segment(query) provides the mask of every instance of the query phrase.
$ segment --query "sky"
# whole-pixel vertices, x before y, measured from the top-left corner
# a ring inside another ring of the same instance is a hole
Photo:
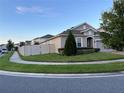
[[[91,25],[95,27],[95,28],[99,28],[100,24],[101,15],[103,12],[108,10],[111,9],[112,5],[112,0],[0,0],[0,44],[7,43],[7,42],[10,38],[13,42],[17,43],[21,41],[30,40],[34,39],[32,38],[40,37],[44,35],[49,34],[56,35],[61,32],[72,27],[80,24],[86,22]]]

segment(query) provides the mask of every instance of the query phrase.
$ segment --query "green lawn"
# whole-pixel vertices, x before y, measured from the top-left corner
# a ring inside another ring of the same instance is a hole
[[[118,55],[110,53],[100,52],[95,53],[85,54],[73,56],[64,56],[57,54],[44,54],[40,55],[26,56],[21,56],[23,60],[34,61],[38,61],[39,62],[43,61],[52,62],[77,62],[92,61],[107,60],[120,59],[124,58],[124,56],[120,55]]]
[[[102,64],[83,65],[28,65],[12,63],[8,61],[10,57],[12,54],[12,52],[9,53],[4,56],[0,58],[0,70],[14,71],[25,72],[29,72],[44,73],[91,73],[106,72],[112,72],[123,71],[124,69],[124,63],[118,63],[120,62],[116,63]]]

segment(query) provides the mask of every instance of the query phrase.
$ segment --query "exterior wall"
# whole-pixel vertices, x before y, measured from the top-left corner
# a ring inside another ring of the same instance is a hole
[[[80,47],[87,47],[87,38],[90,37],[93,39],[93,48],[98,48],[102,49],[104,45],[102,43],[100,36],[88,35],[87,36],[83,36],[79,38],[82,38],[82,46]],[[62,39],[62,41],[63,43],[61,44],[64,45],[66,39]],[[95,44],[97,43],[98,45],[98,40],[100,45],[99,46]],[[74,37],[77,38],[78,38],[78,37]],[[65,36],[65,38],[66,38],[66,37]],[[64,46],[62,46],[62,47],[63,47]]]
[[[102,51],[104,48],[104,46],[101,39],[99,34],[96,34],[95,36],[95,32],[91,30],[84,32],[84,36],[86,37],[83,37],[83,41],[84,47],[87,47],[87,38],[89,37],[93,38],[93,48],[100,48]]]
[[[57,37],[53,39],[52,39],[41,44],[41,45],[43,44],[50,45],[48,44],[53,44],[55,47],[55,53],[58,53],[58,49],[61,48],[61,37]]]
[[[61,37],[61,48],[64,48],[67,37]]]
[[[84,46],[82,47],[87,47],[87,38],[91,37],[93,40],[93,48],[95,48],[94,40],[95,41],[94,31],[90,30],[87,31],[82,34],[84,34],[83,41]]]
[[[64,48],[67,37],[61,37],[61,48]],[[81,38],[81,47],[84,47],[84,38],[80,36],[75,36],[75,41],[77,38]]]
[[[87,47],[87,38],[85,37],[83,37],[83,47]]]
[[[90,30],[85,32],[84,33],[85,36],[90,36],[94,35],[94,31]]]
[[[92,37],[93,39],[93,48],[98,48],[103,49],[103,45],[101,41],[99,43],[96,41],[101,40],[99,36],[81,36],[83,37],[79,36],[75,36],[75,40],[77,38],[81,38],[82,39],[81,42],[82,42],[81,47],[87,47],[87,39],[88,37]],[[65,48],[64,47],[67,37],[61,37],[61,48]],[[94,43],[101,44],[99,46]]]
[[[41,50],[41,54],[54,53],[55,53],[55,45],[51,44],[47,45],[45,44],[41,44],[43,45],[40,45]]]

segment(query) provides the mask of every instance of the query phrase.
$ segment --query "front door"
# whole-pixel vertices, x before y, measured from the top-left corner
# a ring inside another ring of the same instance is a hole
[[[93,38],[89,37],[87,39],[87,47],[89,48],[93,48]]]

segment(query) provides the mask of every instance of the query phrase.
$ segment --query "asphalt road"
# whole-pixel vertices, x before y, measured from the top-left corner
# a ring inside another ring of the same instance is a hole
[[[109,77],[91,78],[44,78],[28,77],[10,76],[0,75],[0,93],[124,93],[124,76],[113,77]]]

